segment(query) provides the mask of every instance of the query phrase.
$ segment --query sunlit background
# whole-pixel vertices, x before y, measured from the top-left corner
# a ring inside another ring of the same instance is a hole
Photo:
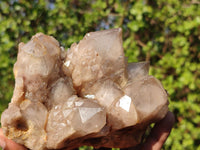
[[[151,62],[151,66],[150,73],[161,80],[165,88],[169,93],[170,109],[176,116],[176,123],[171,134],[163,147],[166,150],[200,150],[200,0],[98,0],[30,0],[0,0],[0,115],[7,106],[12,96],[12,92],[14,87],[14,81],[12,69],[17,55],[17,49],[19,42],[27,42],[32,36],[38,32],[42,32],[46,34],[54,36],[66,49],[74,42],[78,42],[87,32],[92,31],[121,27],[123,30],[123,46],[129,62],[135,62],[147,60]],[[81,150],[92,149],[87,147],[82,147]]]

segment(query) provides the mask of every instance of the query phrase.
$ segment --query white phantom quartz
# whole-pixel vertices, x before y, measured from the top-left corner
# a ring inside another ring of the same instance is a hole
[[[161,120],[166,114],[168,110],[168,105],[167,94],[160,81],[153,77],[148,75],[149,67],[149,62],[127,63],[124,54],[122,43],[122,28],[87,33],[83,39],[78,43],[72,44],[69,50],[65,52],[65,48],[59,45],[58,41],[52,37],[41,33],[36,34],[27,44],[20,43],[18,52],[17,61],[14,66],[15,86],[13,96],[8,108],[2,113],[1,122],[4,134],[9,138],[27,147],[28,149],[37,150],[59,149],[66,148],[71,149],[86,145],[97,147],[110,147],[125,148],[134,146],[140,143],[143,135],[148,125],[154,122]]]

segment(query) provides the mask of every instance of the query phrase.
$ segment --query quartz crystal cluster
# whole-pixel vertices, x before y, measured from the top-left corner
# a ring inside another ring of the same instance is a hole
[[[139,144],[144,133],[148,125],[161,119],[165,116],[168,110],[168,102],[166,92],[160,82],[152,76],[148,76],[149,62],[127,63],[124,55],[124,51],[122,45],[122,29],[118,28],[114,29],[87,33],[83,39],[78,44],[74,43],[68,51],[59,45],[58,41],[52,37],[39,33],[34,36],[27,44],[20,43],[17,60],[14,66],[15,86],[13,96],[8,108],[3,113],[1,117],[2,127],[5,135],[9,138],[33,150],[56,149],[66,148],[71,149],[84,145],[88,145],[96,147],[113,147],[124,148],[133,146]]]

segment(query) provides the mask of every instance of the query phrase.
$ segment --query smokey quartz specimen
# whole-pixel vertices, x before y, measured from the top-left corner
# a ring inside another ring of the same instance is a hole
[[[1,117],[2,127],[5,135],[18,143],[25,145],[27,148],[35,150],[54,149],[66,148],[71,149],[84,145],[88,145],[96,147],[113,147],[124,148],[134,146],[140,143],[143,135],[148,125],[161,119],[165,116],[168,110],[168,106],[167,95],[162,85],[156,78],[148,75],[149,66],[149,62],[131,63],[127,65],[122,46],[122,30],[121,28],[87,33],[83,39],[78,44],[74,43],[68,51],[66,52],[53,37],[38,33],[26,44],[20,42],[17,60],[14,66],[15,84],[14,94],[8,108],[3,113]]]

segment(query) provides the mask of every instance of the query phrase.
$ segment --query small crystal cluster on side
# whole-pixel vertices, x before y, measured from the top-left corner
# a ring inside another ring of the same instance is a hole
[[[88,145],[96,147],[113,147],[124,148],[134,146],[140,143],[147,126],[151,123],[162,119],[166,114],[168,110],[168,105],[167,94],[160,82],[152,76],[148,76],[149,62],[129,63],[126,62],[122,45],[122,30],[121,28],[107,30],[87,33],[83,39],[78,44],[74,43],[68,51],[65,51],[53,37],[38,33],[26,44],[20,42],[17,60],[14,66],[15,86],[13,96],[8,108],[3,113],[1,117],[2,127],[5,135],[9,138],[33,150],[58,149],[65,147],[71,149],[84,145]]]

